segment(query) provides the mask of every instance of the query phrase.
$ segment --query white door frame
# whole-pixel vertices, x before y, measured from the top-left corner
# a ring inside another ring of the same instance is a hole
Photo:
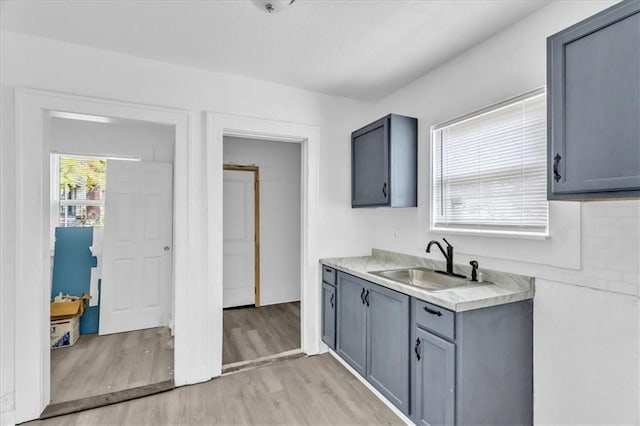
[[[234,171],[239,172],[252,173],[253,177],[253,198],[254,206],[253,211],[254,233],[253,246],[254,250],[254,280],[254,303],[255,307],[260,307],[261,303],[261,280],[260,273],[261,269],[260,246],[260,173],[258,166],[253,166],[233,164],[223,164],[223,175],[225,171]],[[224,233],[224,225],[223,227],[223,235]],[[223,240],[223,248],[224,246],[224,238]],[[223,253],[224,256],[224,248]],[[224,296],[223,301],[224,304]]]
[[[189,174],[189,156],[191,114],[185,111],[29,89],[17,88],[15,92],[16,226],[15,249],[15,417],[17,423],[38,418],[50,400],[50,345],[49,326],[50,273],[51,265],[49,240],[50,214],[50,166],[49,155],[50,151],[48,111],[60,111],[137,120],[173,125],[175,129],[174,192],[173,280],[174,284],[175,380],[177,385],[201,381],[193,371],[189,335],[189,323],[194,320],[189,308],[188,225],[194,214],[188,212]]]
[[[319,278],[318,250],[317,246],[319,174],[319,127],[294,123],[206,112],[205,116],[206,128],[206,149],[208,237],[209,268],[208,272],[211,289],[207,302],[212,308],[210,315],[207,319],[210,329],[210,356],[215,377],[221,374],[222,362],[223,311],[222,307],[223,287],[223,208],[220,202],[223,198],[223,136],[230,136],[262,140],[301,143],[301,278],[301,350],[308,355],[320,353],[320,306],[321,290]]]

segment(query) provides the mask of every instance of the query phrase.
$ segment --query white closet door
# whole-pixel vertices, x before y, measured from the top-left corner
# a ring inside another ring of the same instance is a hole
[[[223,186],[223,233],[224,237],[223,276],[224,289],[223,298],[223,307],[229,307],[247,305],[253,305],[255,301],[255,221],[254,176],[253,172],[225,170]]]

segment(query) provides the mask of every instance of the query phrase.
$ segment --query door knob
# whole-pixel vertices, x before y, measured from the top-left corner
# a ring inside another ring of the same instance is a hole
[[[164,251],[169,251],[170,249],[170,247],[169,246],[165,246],[164,249]]]

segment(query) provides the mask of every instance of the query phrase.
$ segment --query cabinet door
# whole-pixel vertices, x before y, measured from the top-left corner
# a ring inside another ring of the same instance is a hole
[[[352,206],[364,206],[387,205],[389,201],[389,195],[390,189],[388,179],[389,174],[388,135],[388,117],[374,123],[352,134]]]
[[[322,285],[323,298],[322,321],[322,339],[330,348],[335,349],[335,336],[336,294],[335,287],[324,282]]]
[[[549,134],[550,144],[548,165],[549,169],[550,199],[603,197],[603,193],[622,192],[619,196],[625,195],[624,191],[640,191],[640,61],[640,1],[621,3],[570,28],[549,38],[548,45]],[[584,194],[580,197],[561,196],[564,194]]]
[[[370,284],[365,297],[367,308],[367,378],[372,385],[403,412],[409,414],[409,335],[410,325],[409,296],[396,292],[374,284]]]
[[[416,424],[425,425],[453,425],[455,409],[455,345],[419,328],[416,328],[416,342],[413,342],[413,368],[415,384],[415,390],[413,412],[413,417]]]
[[[366,307],[364,303],[364,297],[366,282],[355,277],[339,272],[338,279],[337,346],[337,353],[350,365],[363,376],[365,375],[366,351]]]

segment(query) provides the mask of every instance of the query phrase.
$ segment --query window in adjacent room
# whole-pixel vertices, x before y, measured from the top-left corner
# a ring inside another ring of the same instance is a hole
[[[535,91],[433,127],[432,132],[432,204],[431,229],[435,231],[453,231],[484,234],[535,236],[544,237],[548,235],[548,203],[546,197],[546,96],[543,88]]]
[[[52,155],[53,182],[52,193],[56,210],[54,227],[104,226],[104,204],[106,185],[106,158],[59,155]]]

